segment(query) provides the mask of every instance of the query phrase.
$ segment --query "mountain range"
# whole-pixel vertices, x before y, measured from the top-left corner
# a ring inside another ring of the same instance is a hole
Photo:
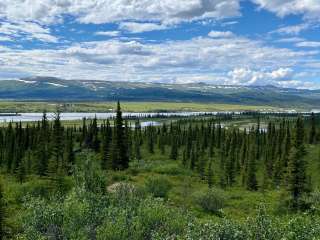
[[[269,85],[265,86],[239,86],[215,85],[203,83],[170,84],[162,83],[154,83],[90,80],[67,80],[51,77],[34,77],[12,80],[0,80],[0,100],[31,101],[109,101],[113,100],[132,101],[163,101],[186,102],[205,102],[250,105],[266,105],[282,107],[293,107],[320,108],[320,90],[297,89],[291,88],[281,88]]]

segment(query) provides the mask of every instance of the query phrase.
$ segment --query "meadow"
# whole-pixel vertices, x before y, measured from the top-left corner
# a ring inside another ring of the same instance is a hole
[[[279,108],[268,106],[257,106],[229,104],[205,103],[181,102],[122,102],[122,110],[125,112],[190,112],[203,112],[226,111],[259,111],[257,110],[266,111],[277,111]],[[0,101],[0,113],[33,112],[38,112],[42,113],[45,109],[48,112],[55,112],[58,107],[64,112],[114,112],[115,109],[114,102],[78,102],[68,103],[60,102],[62,103],[52,102],[26,102],[4,101]]]

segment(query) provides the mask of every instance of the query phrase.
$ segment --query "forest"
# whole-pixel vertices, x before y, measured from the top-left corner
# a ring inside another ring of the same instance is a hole
[[[141,119],[123,118],[119,101],[116,108],[116,117],[102,121],[95,119],[83,119],[82,123],[74,126],[64,125],[60,119],[60,110],[56,111],[54,121],[49,121],[44,111],[42,121],[31,123],[9,123],[0,127],[0,240],[7,239],[97,239],[104,240],[177,239],[181,240],[198,239],[320,239],[320,114],[261,113],[252,111],[241,114],[223,114],[166,119],[158,126],[141,127]]]

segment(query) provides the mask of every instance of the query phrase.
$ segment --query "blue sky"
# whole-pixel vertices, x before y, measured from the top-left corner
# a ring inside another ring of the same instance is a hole
[[[138,0],[0,0],[0,79],[13,79],[22,77],[45,76],[54,76],[72,80],[76,79],[180,83],[193,82],[206,82],[214,84],[239,85],[265,85],[270,84],[283,87],[310,88],[320,88],[320,0],[164,0],[160,1]]]

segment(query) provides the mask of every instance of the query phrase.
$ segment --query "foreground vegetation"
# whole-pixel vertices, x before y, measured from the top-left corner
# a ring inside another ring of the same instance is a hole
[[[86,121],[80,126],[62,125],[58,112],[54,122],[49,122],[44,114],[43,121],[22,127],[19,123],[0,128],[0,158],[1,168],[0,215],[0,235],[2,239],[273,239],[319,239],[320,235],[320,179],[319,116],[313,114],[309,116],[271,114],[267,115],[253,113],[241,116],[223,115],[203,118],[181,119],[158,126],[141,127],[138,118],[133,129],[122,117],[119,105],[116,117],[111,125],[109,121],[98,124],[97,120]]]
[[[189,111],[202,112],[225,111],[241,111],[250,110],[254,111],[263,110],[277,110],[278,108],[267,106],[257,106],[229,104],[205,103],[172,102],[122,102],[122,109],[126,112],[176,112]],[[48,112],[55,112],[58,106],[60,106],[61,110],[65,112],[113,112],[115,109],[113,102],[81,102],[67,103],[45,102],[12,102],[0,101],[0,108],[2,113],[29,112],[42,112],[45,110]]]

